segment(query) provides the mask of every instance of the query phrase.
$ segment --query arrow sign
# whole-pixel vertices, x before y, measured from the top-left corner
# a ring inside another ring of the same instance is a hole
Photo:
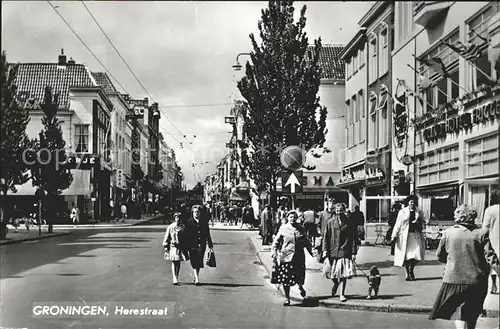
[[[291,173],[291,174],[288,179],[285,185],[286,186],[290,185],[291,193],[294,194],[295,192],[295,187],[296,185],[300,186],[300,184],[294,173]]]
[[[282,189],[283,193],[292,193],[290,194],[302,193],[302,183],[301,185],[303,175],[302,171],[283,171],[282,174]]]

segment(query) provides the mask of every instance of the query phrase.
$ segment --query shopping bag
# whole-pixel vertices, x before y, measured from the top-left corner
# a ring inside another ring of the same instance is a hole
[[[331,277],[331,275],[332,267],[330,261],[328,257],[327,256],[324,260],[323,265],[323,276],[328,279],[332,278]]]
[[[165,248],[164,255],[164,260],[170,260],[170,251],[166,249]]]
[[[278,283],[279,267],[276,261],[273,261],[272,271],[271,274],[271,278],[270,280],[271,284],[276,284]]]
[[[214,251],[210,249],[207,254],[207,256],[206,265],[210,267],[216,267],[216,261]]]

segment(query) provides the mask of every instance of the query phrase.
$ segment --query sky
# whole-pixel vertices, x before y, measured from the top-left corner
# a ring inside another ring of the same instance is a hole
[[[235,83],[243,76],[244,72],[234,72],[232,67],[238,54],[251,52],[249,33],[258,34],[257,24],[261,17],[261,10],[267,7],[268,2],[222,1],[199,2],[189,1],[140,1],[86,1],[84,2],[144,87],[132,75],[80,1],[51,1],[58,11],[119,83],[113,82],[118,89],[138,99],[147,97],[159,103],[162,113],[160,129],[168,145],[174,150],[185,177],[185,183],[188,188],[203,180],[206,175],[213,173],[220,158],[228,152],[224,144],[229,141],[231,127],[224,123],[224,117],[229,115],[231,100],[241,97]],[[8,62],[56,62],[61,50],[78,63],[86,64],[93,72],[107,72],[62,20],[47,1],[2,1],[2,29],[1,48],[6,51]],[[323,44],[347,44],[357,31],[357,23],[375,2],[311,2],[294,2],[297,16],[303,4],[307,4],[306,29],[310,42],[321,36]],[[249,56],[240,56],[240,63],[245,64]]]

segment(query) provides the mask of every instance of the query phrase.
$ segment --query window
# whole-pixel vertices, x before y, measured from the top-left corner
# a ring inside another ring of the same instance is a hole
[[[459,173],[459,146],[457,145],[452,147],[435,151],[429,153],[420,161],[417,169],[418,173],[417,177],[418,181],[417,184],[430,184],[438,182],[447,181],[458,179]]]
[[[413,5],[411,1],[399,1],[395,3],[395,11],[397,42],[399,44],[405,41],[409,37],[411,36],[414,28],[413,9]]]
[[[445,65],[447,70],[448,71],[458,65],[459,55],[444,44],[441,43],[425,54],[422,58],[427,59],[435,58],[436,57],[441,59]],[[433,80],[435,80],[439,74],[439,73],[431,69],[424,64],[420,62],[418,70],[419,70],[420,74]],[[459,32],[460,31],[456,30],[447,37],[442,40],[452,45],[459,41]]]
[[[388,26],[384,24],[382,29],[380,33],[380,48],[379,65],[380,75],[387,73],[389,64],[389,58],[388,37]]]
[[[76,152],[79,153],[85,153],[89,152],[89,125],[75,125],[75,141],[77,146],[76,148]]]
[[[353,74],[355,74],[358,70],[358,55],[356,55],[358,54],[354,55],[353,60]]]
[[[467,176],[470,177],[479,176],[498,173],[498,153],[499,147],[497,134],[472,141],[467,144],[467,157],[466,161],[467,167]]]
[[[359,134],[357,134],[357,130],[359,125],[358,122],[359,117],[358,116],[358,111],[356,99],[356,96],[353,96],[351,100],[351,114],[353,122],[353,140],[352,138],[353,145],[357,145],[358,143]]]
[[[378,144],[377,137],[377,96],[373,94],[370,98],[370,102],[369,123],[368,148],[369,150],[373,150],[375,149],[377,144]]]
[[[370,64],[370,69],[369,67],[370,73],[370,80],[369,78],[370,83],[374,82],[378,77],[378,62],[377,58],[378,54],[377,43],[377,39],[374,35],[370,40],[370,54],[369,54],[371,59]]]
[[[346,130],[348,127],[351,123],[350,105],[350,100],[347,100],[345,104],[346,118]]]
[[[350,70],[350,59],[346,59],[346,64],[345,62],[346,70],[346,79],[349,79],[351,77]]]
[[[361,116],[359,125],[359,142],[361,142],[365,140],[365,134],[364,129],[365,131],[364,120],[365,115],[364,110],[365,112],[364,105],[364,99],[363,90],[360,90],[358,94],[358,102],[357,102],[359,109],[360,116]]]
[[[378,113],[378,133],[377,131],[378,137],[378,144],[376,144],[379,148],[383,148],[389,144],[389,134],[388,103],[388,96],[389,96],[387,92],[383,92],[379,98],[380,100],[377,111]]]

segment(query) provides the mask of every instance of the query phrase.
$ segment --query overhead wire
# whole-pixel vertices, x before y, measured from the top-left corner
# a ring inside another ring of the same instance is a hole
[[[100,30],[111,45],[120,58],[126,66],[136,80],[153,102],[155,102],[154,98],[149,92],[142,82],[135,73],[116,47],[109,37],[90,10],[85,4],[84,1],[80,1],[94,21]],[[166,112],[162,111],[159,105],[158,109],[165,117],[178,132],[183,136],[186,141],[190,142],[185,136],[179,128],[174,123]]]

